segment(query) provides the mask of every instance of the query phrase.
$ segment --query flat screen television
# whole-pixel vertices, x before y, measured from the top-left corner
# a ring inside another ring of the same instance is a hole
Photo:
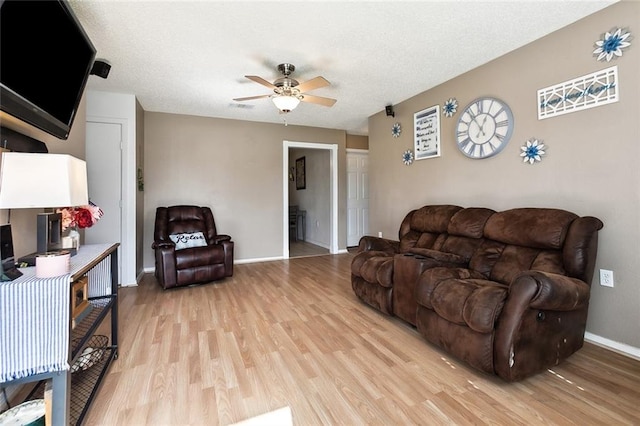
[[[0,109],[13,116],[63,140],[67,139],[94,62],[96,50],[66,0],[25,1],[0,0]]]

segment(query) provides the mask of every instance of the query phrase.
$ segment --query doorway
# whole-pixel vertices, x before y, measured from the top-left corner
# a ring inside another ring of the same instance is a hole
[[[334,254],[338,252],[337,236],[338,234],[337,225],[338,221],[337,190],[337,144],[329,144],[302,142],[283,141],[283,258],[286,259],[290,258],[289,236],[290,224],[289,208],[290,202],[290,197],[289,190],[291,167],[295,168],[295,164],[289,164],[289,158],[290,148],[298,148],[314,150],[324,150],[328,151],[329,157],[329,245],[328,253]],[[312,220],[307,222],[309,218],[305,217],[304,227],[308,222],[312,225],[317,222]]]

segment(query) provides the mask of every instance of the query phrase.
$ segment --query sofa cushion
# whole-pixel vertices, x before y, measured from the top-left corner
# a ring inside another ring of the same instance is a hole
[[[464,208],[456,212],[451,218],[446,233],[440,234],[433,244],[432,248],[439,251],[457,256],[457,260],[448,260],[457,263],[468,263],[474,253],[483,241],[483,231],[485,224],[489,217],[495,213],[493,210],[484,208]]]
[[[194,248],[187,248],[182,250],[176,251],[176,269],[179,270],[211,266],[217,264],[224,264],[225,258],[225,252],[222,245],[210,245],[210,246]]]
[[[494,210],[483,208],[465,208],[456,212],[452,217],[448,225],[447,232],[451,235],[473,238],[482,238],[486,222],[495,212]]]
[[[465,325],[480,333],[489,333],[494,330],[497,319],[501,312],[508,293],[507,286],[487,280],[467,279],[449,279],[440,282],[432,292],[431,303],[435,312],[441,317],[453,323],[460,325]]]
[[[370,251],[359,252],[353,259],[351,265],[351,272],[356,276],[361,277],[361,271],[362,267],[366,261],[373,257],[379,257],[388,256],[387,252],[375,250],[368,250]]]
[[[452,235],[448,235],[446,239],[440,247],[439,250],[443,252],[456,255],[461,261],[457,263],[468,263],[483,241],[483,239],[471,238]]]
[[[411,229],[421,232],[435,233],[437,234],[446,232],[450,221],[454,214],[463,208],[462,207],[450,205],[435,205],[433,206],[425,206],[415,211],[411,218],[410,225]]]
[[[400,247],[400,252],[405,252],[414,247],[438,249],[442,243],[452,216],[457,212],[462,209],[462,207],[451,205],[436,205],[432,206],[426,206],[408,213],[401,225],[399,233]]]
[[[352,267],[352,274],[362,277],[366,281],[370,283],[377,283],[384,287],[392,287],[393,267],[393,257],[386,255],[379,256],[366,257],[357,270]]]
[[[207,245],[207,243],[204,234],[201,232],[194,232],[190,233],[180,233],[172,234],[168,237],[175,243],[175,249],[180,250],[188,248],[199,247],[203,247]]]
[[[557,209],[535,208],[518,208],[495,213],[488,219],[484,231],[484,237],[503,243],[526,247],[546,249],[561,249],[568,231],[571,224],[578,216],[570,212]]]
[[[454,263],[458,263],[462,264],[466,262],[466,259],[458,255],[437,250],[420,248],[413,248],[408,250],[408,253],[416,254],[428,258],[443,262]]]
[[[532,270],[538,270],[553,273],[562,274],[566,273],[563,267],[562,254],[561,250],[541,250],[537,248],[524,247],[513,245],[507,245],[495,241],[485,240],[481,246],[474,254],[469,264],[471,268],[479,272],[492,280],[507,284],[511,282],[516,275],[523,271]]]

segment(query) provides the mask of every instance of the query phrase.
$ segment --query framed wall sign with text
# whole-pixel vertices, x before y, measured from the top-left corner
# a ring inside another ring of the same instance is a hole
[[[441,152],[440,133],[440,120],[439,105],[436,105],[414,113],[414,154],[416,160],[439,157]]]
[[[304,156],[297,159],[295,163],[296,165],[296,189],[301,190],[306,188],[306,169],[305,158]]]

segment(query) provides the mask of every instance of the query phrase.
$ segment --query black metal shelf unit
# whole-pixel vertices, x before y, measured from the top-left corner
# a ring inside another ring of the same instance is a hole
[[[69,425],[81,425],[98,391],[99,387],[111,364],[117,357],[117,346],[112,344],[107,336],[96,336],[95,332],[109,314],[117,301],[116,296],[89,299],[92,308],[89,314],[71,331],[71,342],[72,366],[77,364],[83,356],[82,351],[86,348],[91,348],[95,351],[99,351],[100,355],[94,357],[94,361],[86,368],[79,368],[71,373],[71,389],[69,413]],[[26,400],[43,399],[46,380],[41,380],[29,394]],[[98,337],[103,337],[107,341],[107,345]]]
[[[69,333],[59,333],[69,338],[68,364],[71,368],[30,375],[5,382],[15,384],[35,383],[34,387],[25,400],[44,399],[46,385],[51,384],[51,401],[52,405],[51,422],[53,426],[82,425],[111,364],[118,357],[118,258],[117,253],[118,243],[83,246],[72,259],[71,264],[69,302]],[[34,268],[23,268],[24,275],[15,282],[29,281],[36,288],[44,285],[45,281],[34,278]],[[61,304],[37,304],[38,315],[44,318],[53,314],[52,307]],[[85,276],[87,277],[84,293],[78,298],[76,283],[80,289]],[[17,324],[22,320],[19,315],[11,320]],[[14,286],[6,292],[8,297],[12,297]],[[108,336],[97,334],[103,330],[109,330]],[[87,302],[89,308],[77,308]],[[86,297],[93,292],[97,297]],[[40,333],[37,328],[31,333]],[[21,332],[18,327],[13,333]],[[76,308],[81,313],[73,312]],[[22,353],[18,350],[11,353]]]

